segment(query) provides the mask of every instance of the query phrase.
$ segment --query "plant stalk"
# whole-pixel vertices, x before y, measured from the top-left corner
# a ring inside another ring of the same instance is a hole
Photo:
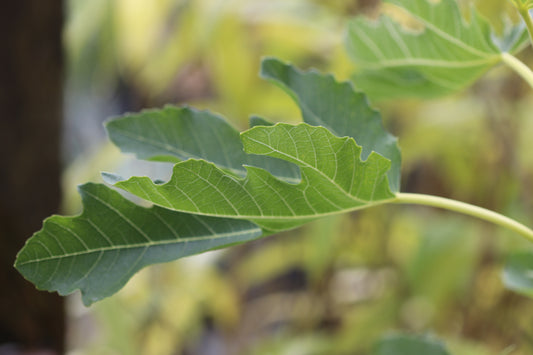
[[[533,230],[515,220],[484,208],[453,200],[441,197],[421,194],[405,193],[397,193],[395,199],[391,201],[392,203],[403,204],[413,204],[424,205],[441,208],[457,212],[479,218],[481,219],[498,225],[516,232],[533,243]]]
[[[528,4],[519,4],[516,2],[514,2],[517,9],[520,15],[524,21],[528,30],[530,40],[533,44],[533,22],[531,17],[529,13]]]
[[[501,56],[503,62],[516,72],[533,88],[533,73],[529,67],[512,55],[508,53],[502,53]]]

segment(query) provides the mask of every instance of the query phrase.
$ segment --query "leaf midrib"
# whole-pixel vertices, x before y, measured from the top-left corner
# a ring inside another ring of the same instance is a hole
[[[436,26],[432,23],[423,18],[418,15],[413,13],[410,11],[406,10],[408,13],[422,23],[426,28],[426,30],[429,29],[446,41],[450,42],[463,49],[475,55],[486,57],[490,56],[494,54],[493,52],[485,52],[473,47],[457,38],[447,33]],[[469,27],[473,25],[470,23]],[[462,22],[461,25],[465,25]]]
[[[494,55],[488,56],[484,59],[468,61],[448,61],[423,58],[413,58],[382,60],[377,64],[375,62],[359,61],[359,63],[372,70],[376,70],[381,68],[396,67],[407,67],[411,66],[426,67],[453,68],[466,68],[493,65],[501,60],[501,54],[496,54]]]
[[[93,253],[111,251],[121,249],[147,248],[167,244],[173,244],[215,239],[241,236],[255,232],[262,232],[261,228],[257,228],[249,229],[238,232],[233,232],[219,233],[215,236],[193,237],[166,240],[146,242],[133,244],[113,245],[89,249],[77,252],[66,253],[58,255],[52,255],[48,257],[36,259],[32,259],[24,262],[19,262],[14,266],[22,266],[38,262],[65,258],[91,254]]]

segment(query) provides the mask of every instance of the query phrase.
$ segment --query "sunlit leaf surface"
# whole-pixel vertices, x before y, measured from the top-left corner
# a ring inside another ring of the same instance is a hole
[[[257,126],[241,134],[245,151],[250,154],[264,155],[285,160],[298,166],[302,176],[301,182],[293,184],[277,179],[264,169],[248,166],[246,178],[240,179],[226,173],[214,165],[203,160],[192,159],[176,164],[170,181],[164,184],[156,184],[146,177],[132,177],[128,180],[116,182],[116,186],[160,206],[184,212],[214,216],[252,220],[267,231],[279,231],[297,226],[316,218],[366,207],[394,197],[389,187],[386,174],[390,167],[390,161],[376,153],[371,153],[365,162],[360,159],[361,149],[352,138],[335,136],[325,128],[310,126],[306,124],[292,125],[280,123],[270,127]]]

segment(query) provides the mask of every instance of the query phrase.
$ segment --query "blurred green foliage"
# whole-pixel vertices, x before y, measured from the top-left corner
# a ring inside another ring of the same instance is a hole
[[[117,295],[85,310],[76,297],[70,299],[71,321],[69,346],[73,354],[369,354],[378,340],[387,332],[433,333],[447,344],[450,354],[464,355],[529,354],[533,352],[533,308],[529,299],[505,290],[500,279],[501,265],[509,252],[530,247],[512,234],[475,220],[427,208],[388,206],[316,222],[301,229],[237,247],[143,270]],[[68,57],[67,98],[71,116],[82,115],[83,101],[102,106],[115,102],[115,111],[104,109],[90,111],[117,113],[168,103],[186,103],[224,113],[243,129],[250,111],[273,120],[291,121],[299,116],[296,106],[278,89],[258,79],[259,58],[273,55],[301,66],[333,72],[341,80],[349,77],[354,68],[348,63],[342,43],[347,18],[359,12],[377,14],[373,1],[161,0],[148,2],[139,0],[69,0],[65,39]],[[531,92],[515,75],[505,68],[496,68],[466,92],[439,100],[388,102],[379,105],[387,127],[399,136],[403,159],[403,191],[441,195],[487,207],[533,225],[533,176]],[[115,164],[129,170],[134,163],[121,161],[110,147],[99,147],[73,161],[65,175],[66,187],[98,176],[98,171]],[[476,1],[479,10],[500,27],[502,12],[514,15],[504,0]],[[68,190],[64,207],[71,213],[79,208]],[[522,54],[525,61],[532,64],[531,51]]]

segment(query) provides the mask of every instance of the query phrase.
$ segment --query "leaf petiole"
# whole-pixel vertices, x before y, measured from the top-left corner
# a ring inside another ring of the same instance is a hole
[[[391,201],[392,203],[403,204],[412,204],[425,205],[449,210],[476,217],[498,225],[516,232],[533,243],[533,230],[515,220],[484,208],[472,205],[462,202],[441,197],[422,194],[406,193],[397,193],[395,199]]]
[[[533,88],[533,71],[521,61],[512,55],[505,52],[501,54],[502,61],[517,73]]]
[[[529,33],[530,39],[533,44],[533,22],[531,17],[529,13],[529,9],[533,8],[533,1],[529,1],[529,0],[524,2],[516,0],[512,0],[513,5],[515,6],[525,23]]]

